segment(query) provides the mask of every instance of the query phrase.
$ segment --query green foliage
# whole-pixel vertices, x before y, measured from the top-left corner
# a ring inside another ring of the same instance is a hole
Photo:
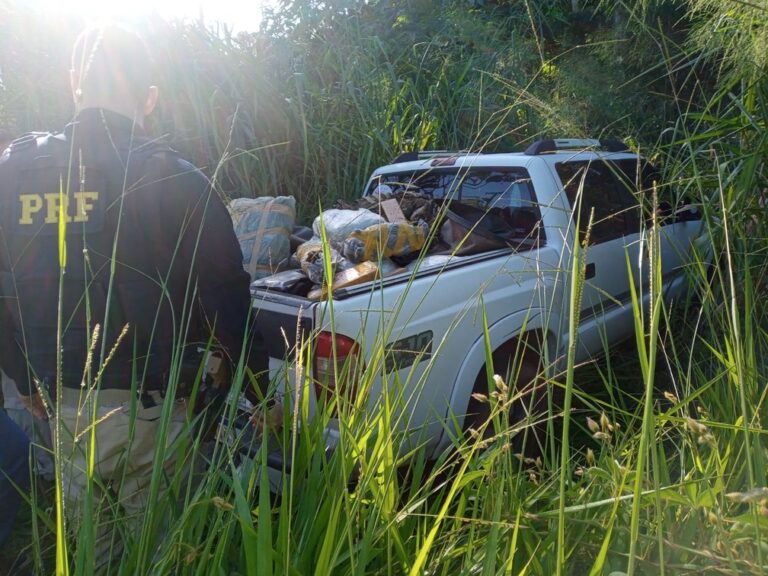
[[[592,9],[587,28],[565,16],[565,3],[533,3],[472,7],[463,2],[350,2],[313,3],[304,0],[279,4],[259,32],[231,35],[226,29],[171,23],[149,18],[137,22],[158,60],[155,77],[161,89],[161,104],[150,125],[152,133],[170,135],[171,144],[216,178],[219,188],[226,196],[294,194],[304,217],[310,217],[318,203],[357,196],[370,171],[402,151],[427,148],[512,150],[540,135],[559,136],[608,133],[653,141],[665,121],[664,86],[654,95],[646,91],[647,78],[638,76],[649,60],[660,56],[652,50],[643,58],[636,57],[644,33],[622,23],[618,32]],[[0,66],[3,90],[0,122],[14,132],[62,127],[73,110],[68,94],[67,54],[79,22],[54,23],[27,7],[12,2],[0,7]]]

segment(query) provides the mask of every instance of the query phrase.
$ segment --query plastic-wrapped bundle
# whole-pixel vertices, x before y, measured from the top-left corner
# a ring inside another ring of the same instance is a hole
[[[401,189],[393,191],[391,186],[381,183],[373,194],[367,195],[353,202],[339,200],[336,205],[340,208],[365,208],[379,214],[381,203],[393,198],[398,204],[405,218],[411,222],[417,222],[423,220],[430,224],[434,221],[439,211],[439,205],[432,196],[418,191]]]
[[[313,229],[315,236],[321,237],[321,222],[325,229],[326,236],[330,244],[335,247],[340,247],[344,240],[355,230],[362,230],[374,225],[387,222],[384,218],[366,209],[352,210],[330,209],[325,211],[314,220]]]
[[[230,201],[229,208],[237,237],[243,253],[244,267],[253,281],[270,275],[277,269],[277,265],[290,257],[290,239],[295,220],[295,199],[291,196],[281,196],[279,197],[240,198]]]
[[[295,256],[302,270],[311,281],[315,284],[325,284],[325,262],[322,242],[318,239],[314,238],[298,247]],[[334,249],[330,247],[330,262],[332,270],[332,275],[353,265],[353,264],[345,259]]]
[[[289,270],[257,280],[252,283],[252,287],[264,290],[271,290],[299,295],[306,295],[312,287],[313,283],[302,270]]]
[[[402,256],[419,250],[424,246],[429,229],[426,223],[415,225],[407,223],[384,223],[368,227],[363,230],[353,231],[343,243],[342,248],[343,256],[354,262],[362,262],[370,260],[376,260],[380,257]]]

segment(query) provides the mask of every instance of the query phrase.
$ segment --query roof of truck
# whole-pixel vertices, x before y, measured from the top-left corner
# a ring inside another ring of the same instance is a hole
[[[390,163],[375,170],[374,175],[385,173],[420,170],[444,167],[467,167],[471,166],[490,167],[513,166],[525,167],[532,162],[545,161],[549,163],[608,158],[613,160],[634,159],[639,156],[622,143],[614,141],[603,141],[587,139],[538,140],[523,152],[489,153],[439,150],[403,153]]]

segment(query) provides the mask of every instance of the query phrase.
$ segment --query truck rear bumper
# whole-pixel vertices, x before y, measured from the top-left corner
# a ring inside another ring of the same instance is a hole
[[[233,454],[240,469],[255,467],[257,483],[261,481],[261,473],[260,466],[265,462],[270,491],[275,494],[281,492],[283,483],[289,480],[293,470],[293,465],[290,452],[290,443],[286,446],[278,437],[283,435],[281,430],[272,430],[264,440],[263,432],[251,423],[251,407],[247,400],[240,400],[234,420],[223,419],[218,430],[217,441],[225,445]],[[324,433],[324,449],[326,458],[330,457],[338,443],[339,436],[338,429],[334,427],[327,427]],[[298,429],[297,434],[302,433]]]

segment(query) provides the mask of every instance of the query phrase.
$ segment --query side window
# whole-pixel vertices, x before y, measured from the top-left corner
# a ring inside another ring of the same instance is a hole
[[[476,206],[501,218],[521,238],[544,240],[544,232],[540,223],[541,216],[530,177],[525,171],[487,168],[469,170],[461,185],[460,202]]]
[[[616,164],[598,160],[586,162],[565,162],[556,164],[556,169],[565,190],[568,201],[572,207],[579,205],[579,236],[581,240],[586,236],[589,225],[590,215],[594,209],[594,213],[590,235],[590,244],[597,244],[627,235],[637,233],[640,229],[640,206],[631,187],[627,185],[626,178]]]
[[[673,189],[669,186],[662,186],[659,173],[651,164],[644,160],[640,162],[629,160],[615,162],[619,169],[619,178],[624,187],[635,193],[641,206],[642,215],[649,227],[652,222],[654,189],[657,195],[657,212],[661,226],[676,222],[674,216],[676,201],[673,196]]]
[[[646,161],[621,160],[616,163],[620,169],[623,184],[631,191],[635,193],[642,207],[642,214],[647,226],[651,226],[653,222],[653,213],[654,207],[653,200],[655,191],[657,203],[656,207],[657,221],[661,226],[666,226],[681,222],[701,219],[701,213],[696,205],[692,205],[689,199],[676,187],[662,181],[659,171]]]

